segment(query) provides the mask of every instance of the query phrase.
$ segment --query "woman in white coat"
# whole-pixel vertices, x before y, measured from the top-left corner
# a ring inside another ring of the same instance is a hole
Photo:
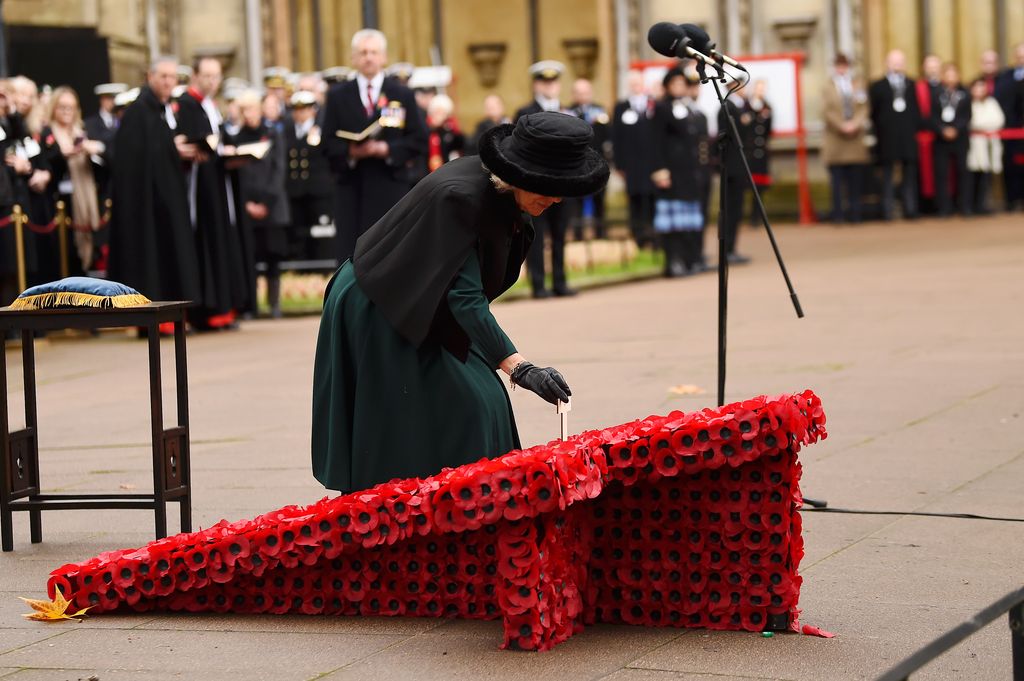
[[[988,194],[992,175],[1002,173],[1002,142],[998,134],[1005,125],[1005,115],[996,99],[988,93],[987,85],[983,79],[977,79],[971,85],[972,106],[971,113],[969,149],[967,159],[967,167],[970,173],[969,180],[972,184],[974,201],[973,212],[977,214],[985,214],[991,212],[988,203]]]

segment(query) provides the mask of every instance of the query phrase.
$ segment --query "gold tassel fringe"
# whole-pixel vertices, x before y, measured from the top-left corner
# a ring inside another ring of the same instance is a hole
[[[111,296],[105,296],[76,292],[50,292],[23,297],[18,297],[9,307],[15,310],[33,310],[66,307],[88,307],[109,309],[114,308],[129,308],[147,305],[151,302],[146,296],[137,293]]]

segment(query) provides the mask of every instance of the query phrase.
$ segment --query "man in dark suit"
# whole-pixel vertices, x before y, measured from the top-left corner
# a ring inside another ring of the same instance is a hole
[[[949,190],[951,173],[956,177],[958,208],[961,214],[968,215],[972,204],[971,183],[968,179],[966,161],[969,142],[969,130],[971,115],[971,97],[960,82],[958,69],[954,64],[948,63],[942,66],[940,87],[935,91],[932,98],[930,126],[935,134],[934,152],[937,204],[940,216],[949,216],[952,211],[952,196]]]
[[[728,181],[728,191],[725,222],[723,231],[728,261],[732,264],[746,264],[750,259],[735,250],[747,196],[750,190],[749,182],[741,153],[730,138],[723,147],[720,169],[721,176]],[[725,112],[730,112],[745,150],[753,150],[753,131],[756,113],[747,98],[745,88],[741,86],[725,100],[725,105],[719,109],[717,121],[719,131],[725,131],[730,126]]]
[[[352,39],[352,57],[357,76],[332,87],[328,94],[322,134],[324,149],[336,177],[336,225],[339,262],[350,258],[354,251],[356,239],[391,208],[410,189],[409,168],[420,161],[427,152],[428,140],[425,122],[419,114],[412,91],[384,75],[387,42],[384,34],[374,29],[362,29]],[[360,133],[379,119],[381,127],[379,132],[360,141],[349,141],[338,136],[337,132]]]
[[[628,97],[616,104],[613,111],[611,137],[615,167],[625,181],[628,198],[629,222],[631,233],[638,246],[643,247],[651,244],[653,239],[654,187],[650,177],[653,170],[653,154],[651,129],[656,101],[647,94],[641,70],[631,70],[627,77]]]
[[[1019,43],[1014,50],[1015,64],[1002,71],[995,80],[994,95],[1005,113],[1005,128],[1019,128],[1024,126],[1024,43]],[[1007,210],[1012,211],[1019,207],[1024,208],[1024,140],[1006,139],[1003,145],[1004,190]]]
[[[571,296],[577,294],[576,290],[569,288],[566,278],[564,260],[565,240],[570,214],[567,204],[555,203],[542,214],[534,218],[535,237],[527,258],[527,267],[534,299],[547,298],[553,296]],[[544,60],[531,65],[529,71],[532,81],[534,99],[516,112],[515,121],[525,115],[546,111],[566,113],[560,102],[560,79],[564,71],[564,65],[554,60]],[[545,283],[545,234],[550,234],[553,287],[548,291]]]
[[[909,219],[916,218],[918,213],[917,188],[917,167],[918,155],[916,133],[921,125],[919,110],[917,102],[915,81],[905,74],[905,55],[900,50],[893,50],[887,56],[887,72],[885,76],[871,84],[869,91],[870,110],[876,139],[876,153],[878,162],[883,167],[882,207],[884,220],[892,219],[894,196],[893,176],[895,164],[900,164],[903,216]]]
[[[573,105],[567,110],[570,114],[582,119],[592,126],[595,135],[590,146],[607,159],[610,155],[610,119],[604,107],[594,102],[592,83],[586,79],[580,78],[573,83],[572,90]],[[593,195],[568,202],[574,227],[574,232],[578,240],[584,240],[583,227],[589,216],[592,220],[595,238],[602,239],[606,238],[605,208],[605,187]]]

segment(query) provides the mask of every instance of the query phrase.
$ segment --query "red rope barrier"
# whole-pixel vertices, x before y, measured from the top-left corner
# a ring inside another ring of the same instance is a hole
[[[56,218],[48,224],[44,226],[38,225],[30,222],[26,224],[30,230],[38,234],[49,234],[56,230],[57,225]]]
[[[996,138],[1007,140],[1024,140],[1024,128],[1011,128],[993,132],[973,131],[970,134],[974,136]]]
[[[0,219],[0,229],[4,228],[11,224],[13,220],[13,216],[9,215]]]

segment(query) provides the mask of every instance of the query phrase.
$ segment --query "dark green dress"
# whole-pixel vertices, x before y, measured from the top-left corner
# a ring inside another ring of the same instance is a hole
[[[508,394],[496,370],[502,360],[517,351],[490,312],[482,283],[480,262],[475,248],[460,268],[445,298],[454,319],[470,338],[470,350],[464,363],[438,343],[424,343],[418,348],[399,334],[359,287],[351,261],[343,264],[327,288],[317,347],[314,376],[312,448],[314,476],[328,488],[343,491],[360,490],[394,478],[425,477],[456,466],[505,453],[520,446]]]

